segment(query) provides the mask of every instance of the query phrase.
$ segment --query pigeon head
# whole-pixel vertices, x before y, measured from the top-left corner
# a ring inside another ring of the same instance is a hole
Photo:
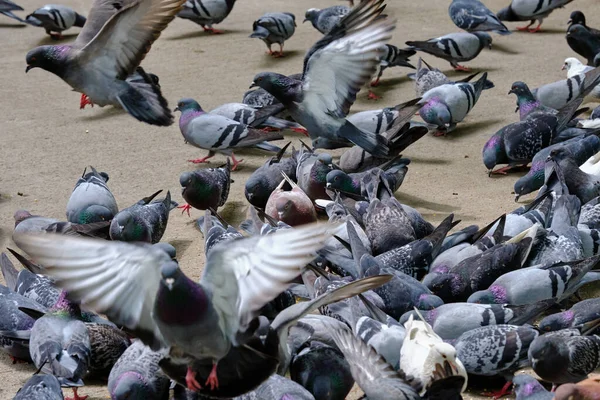
[[[562,67],[562,70],[566,70],[568,72],[575,67],[578,67],[583,64],[577,59],[573,57],[568,57],[570,58],[565,59],[564,63]]]
[[[333,164],[333,160],[331,155],[327,153],[320,153],[317,158],[317,162],[318,161],[323,164],[331,167]]]
[[[314,22],[318,16],[321,10],[316,8],[311,8],[307,10],[305,14],[305,18],[303,21],[303,23],[307,21],[310,21],[311,23],[315,23]]]
[[[263,72],[256,75],[255,76],[251,85],[250,88],[259,87],[265,90],[272,95],[278,100],[284,104],[289,103],[290,94],[290,90],[293,85],[299,83],[299,82],[284,75],[270,72]]]
[[[300,212],[297,207],[293,199],[286,195],[286,193],[282,193],[282,195],[276,200],[275,205],[278,215],[278,219],[281,221],[288,221],[292,217]]]
[[[516,94],[518,102],[525,100],[536,100],[525,82],[518,81],[513,83],[510,90],[507,94]]]
[[[569,25],[575,24],[579,24],[585,26],[586,24],[586,20],[584,14],[580,11],[574,11],[570,14],[570,18],[568,22]]]
[[[564,159],[569,158],[571,154],[568,150],[563,147],[559,148],[557,148],[550,151],[550,153],[547,158],[546,161],[552,161],[559,162]]]
[[[492,38],[490,34],[486,32],[473,32],[471,33],[478,37],[481,47],[488,47],[491,51],[492,47]]]
[[[512,381],[514,386],[514,391],[518,399],[519,398],[528,398],[532,396],[536,393],[542,392],[546,392],[546,389],[532,376],[528,374],[522,374],[514,377]]]
[[[29,211],[22,209],[15,211],[14,217],[15,223],[15,227],[20,223],[25,220],[33,216]]]
[[[467,299],[467,303],[488,304],[502,304],[507,302],[502,300],[491,290],[482,290],[474,293]]]
[[[156,395],[152,387],[144,376],[134,371],[127,371],[118,377],[115,385],[111,392],[111,398],[117,400],[140,399],[145,399],[154,398]]]
[[[26,73],[33,68],[40,68],[57,75],[61,77],[63,76],[68,55],[71,48],[69,46],[61,45],[55,46],[48,45],[37,47],[27,53],[26,58],[27,67],[26,68]]]
[[[439,98],[435,97],[429,100],[420,110],[419,113],[422,119],[429,124],[434,125],[438,127],[445,127],[452,122],[452,117],[447,105]]]
[[[486,168],[490,171],[498,164],[502,163],[506,157],[501,135],[496,134],[488,140],[484,146],[483,153],[483,161]]]
[[[528,356],[532,367],[538,376],[551,376],[555,373],[556,365],[564,365],[568,363],[569,355],[568,345],[562,343],[565,342],[565,338],[559,337],[551,337],[548,335],[542,335],[535,339],[531,344],[528,351]]]
[[[337,190],[342,192],[351,193],[355,193],[357,189],[358,184],[347,174],[340,170],[333,170],[328,173],[326,177],[326,184],[328,189]]]
[[[271,186],[268,179],[265,175],[253,174],[248,179],[245,184],[245,195],[250,204],[254,206],[259,208],[264,209],[266,205],[272,190],[264,190],[273,186]]]
[[[568,37],[572,36],[581,37],[586,37],[590,36],[589,32],[587,28],[580,24],[572,24],[568,29],[566,36]]]
[[[465,285],[462,280],[457,274],[451,273],[441,274],[435,277],[430,283],[429,288],[434,294],[442,299],[442,300],[447,301],[453,300],[456,296],[461,294],[464,289]]]
[[[114,215],[113,211],[101,205],[91,205],[83,210],[78,214],[76,223],[83,224],[87,224],[96,222],[109,221],[113,219]]]
[[[91,172],[87,172],[87,168],[85,168],[82,174],[81,180],[87,182],[91,182],[93,183],[94,181],[107,183],[109,179],[109,175],[105,172],[98,172],[95,168],[90,166],[90,167],[92,171]]]
[[[182,113],[187,112],[203,111],[201,107],[197,101],[193,99],[189,98],[183,98],[178,101],[177,106],[174,110],[175,111],[181,111]]]
[[[533,162],[529,172],[524,176],[520,178],[515,182],[514,187],[515,197],[515,201],[518,201],[521,196],[531,193],[536,190],[543,186],[545,177],[545,170],[544,172],[545,162]]]
[[[208,170],[203,170],[198,173],[192,172],[183,172],[180,176],[180,184],[182,187],[182,195],[186,194],[186,192],[192,191],[196,197],[208,197],[212,194],[211,186],[207,181],[209,177],[205,174],[201,173]]]
[[[566,311],[547,316],[541,320],[538,326],[538,329],[543,332],[547,332],[556,331],[563,329],[569,328],[573,321],[574,317],[574,313],[571,311]]]
[[[112,240],[133,241],[144,241],[144,229],[141,224],[137,224],[133,215],[130,211],[125,210],[117,214],[113,219],[112,219],[109,232]]]
[[[499,20],[502,21],[516,22],[521,21],[521,18],[514,12],[510,6],[509,6],[502,9],[496,14]]]
[[[178,264],[175,262],[171,262],[164,264],[161,268],[161,272],[162,284],[170,290],[172,290],[176,281],[177,281],[185,277],[180,269]]]
[[[418,299],[418,302],[414,305],[420,310],[431,310],[436,308],[444,304],[443,300],[439,297],[435,295],[429,294],[421,294]]]

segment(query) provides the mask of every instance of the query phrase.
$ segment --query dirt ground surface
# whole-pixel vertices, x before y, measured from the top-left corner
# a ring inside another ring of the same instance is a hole
[[[22,26],[0,15],[2,85],[0,89],[1,131],[0,182],[0,248],[12,247],[13,212],[25,208],[34,214],[64,219],[66,203],[76,181],[86,166],[91,165],[110,174],[109,186],[122,209],[159,189],[170,190],[175,200],[183,204],[179,182],[180,173],[197,168],[186,160],[203,156],[206,152],[185,144],[176,123],[168,128],[154,127],[138,122],[122,111],[109,107],[79,110],[79,96],[57,77],[38,68],[25,75],[25,52],[39,45],[55,43],[39,28]],[[506,95],[513,81],[521,80],[533,87],[565,78],[561,67],[566,57],[574,56],[564,38],[570,11],[583,10],[590,26],[600,27],[600,8],[595,0],[577,0],[545,19],[542,33],[532,34],[517,32],[509,36],[494,35],[493,50],[485,50],[474,60],[465,64],[477,71],[487,71],[496,88],[483,92],[478,103],[457,130],[445,137],[426,136],[403,153],[412,160],[407,177],[397,195],[399,200],[415,207],[434,224],[453,212],[465,224],[484,224],[515,207],[512,190],[517,175],[489,178],[481,158],[481,150],[487,139],[501,127],[517,120],[514,96]],[[191,22],[177,18],[169,25],[143,62],[145,69],[159,76],[163,93],[173,108],[179,98],[194,97],[207,110],[228,102],[239,102],[257,72],[270,71],[288,74],[301,72],[304,53],[321,35],[308,23],[302,24],[306,9],[344,3],[334,0],[239,0],[228,18],[216,27],[225,31],[223,35],[209,35]],[[398,21],[391,43],[401,47],[406,40],[420,40],[458,31],[447,15],[448,0],[406,1],[389,0],[386,13]],[[196,280],[203,269],[203,238],[195,227],[195,220],[204,213],[192,209],[192,218],[174,211],[163,239],[175,245],[183,270]],[[266,47],[261,41],[249,38],[253,21],[266,12],[282,11],[295,13],[298,25],[296,33],[285,45],[286,57],[275,59],[265,54]],[[395,105],[415,97],[414,88],[405,68],[393,68],[386,71],[376,92],[384,97],[376,102],[366,100],[366,93],[361,92],[352,112]],[[268,158],[268,154],[256,152],[239,152],[244,161],[239,172],[235,172],[228,203],[222,210],[222,215],[234,225],[244,219],[247,207],[243,191],[245,179]],[[31,365],[13,364],[3,353],[0,357],[0,399],[9,399],[36,369]],[[107,398],[108,392],[103,384],[90,384],[80,390],[92,400]],[[460,79],[466,75],[453,72],[447,62],[425,55],[425,61]],[[65,4],[86,15],[92,2],[81,0],[62,0]],[[495,11],[507,5],[508,0],[486,0],[487,7]],[[42,0],[32,0],[20,3],[29,12],[45,4]],[[74,40],[79,28],[66,31],[66,42]],[[217,154],[210,166],[220,165],[226,158]],[[300,134],[290,133],[288,138],[297,144]],[[521,198],[522,202],[531,201],[531,195]]]

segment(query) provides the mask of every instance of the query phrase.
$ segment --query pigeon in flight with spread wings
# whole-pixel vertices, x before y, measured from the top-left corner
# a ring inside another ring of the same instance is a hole
[[[303,74],[300,80],[293,79],[281,74],[269,72],[260,73],[255,76],[251,87],[258,86],[270,93],[288,109],[293,118],[307,129],[315,148],[326,148],[330,149],[358,145],[375,156],[384,156],[388,153],[387,140],[381,135],[359,129],[345,118],[356,99],[356,95],[361,88],[375,73],[380,63],[380,59],[395,27],[395,22],[381,15],[385,7],[384,0],[364,0],[341,19],[325,36],[312,46],[305,56]]]
[[[195,372],[189,367],[196,359],[213,360],[213,368],[205,384],[213,390],[218,386],[217,363],[227,355],[232,346],[242,346],[257,327],[257,317],[262,307],[288,288],[290,284],[315,257],[322,244],[337,231],[337,226],[329,224],[311,224],[304,227],[280,231],[271,235],[236,240],[215,246],[207,258],[200,284],[187,277],[164,251],[151,247],[122,242],[113,242],[56,235],[15,235],[14,241],[35,260],[46,267],[49,275],[74,298],[90,309],[104,314],[115,323],[126,327],[153,349],[169,348],[170,356],[188,364],[186,382],[189,389],[198,390],[203,387],[195,380]]]
[[[181,8],[185,0],[95,0],[85,25],[74,43],[63,45],[52,45],[40,46],[28,52],[26,58],[27,65],[26,72],[34,68],[41,68],[58,76],[71,86],[75,91],[82,93],[82,104],[97,104],[101,107],[110,104],[117,107],[121,107],[138,120],[154,125],[165,126],[172,124],[173,117],[167,103],[159,88],[150,77],[142,75],[144,80],[140,82],[129,82],[125,79],[136,70],[154,42]]]

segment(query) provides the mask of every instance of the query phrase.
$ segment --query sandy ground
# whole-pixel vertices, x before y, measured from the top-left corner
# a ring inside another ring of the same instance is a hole
[[[110,107],[79,110],[79,96],[57,77],[38,69],[24,74],[26,52],[36,46],[53,43],[41,29],[21,26],[2,16],[0,20],[2,39],[0,102],[1,115],[0,200],[0,246],[15,246],[10,240],[14,211],[23,208],[35,214],[64,219],[66,202],[76,181],[86,166],[91,165],[110,174],[109,185],[122,209],[159,189],[170,190],[176,201],[182,202],[178,181],[179,173],[196,168],[185,160],[202,156],[205,152],[185,144],[176,124],[165,129],[139,123],[123,112]],[[489,178],[481,160],[481,149],[486,140],[503,125],[516,121],[515,97],[506,95],[513,81],[522,79],[533,87],[564,78],[561,67],[565,58],[573,55],[564,38],[570,11],[583,9],[591,26],[600,25],[600,11],[595,0],[577,0],[566,8],[553,13],[544,23],[545,32],[536,34],[516,33],[506,37],[494,36],[494,50],[484,50],[478,58],[466,64],[477,70],[488,72],[496,87],[483,93],[476,107],[454,133],[442,138],[427,136],[406,150],[405,155],[412,160],[409,173],[398,195],[399,200],[418,208],[431,222],[438,222],[452,212],[466,224],[485,224],[503,212],[514,209],[512,189],[516,176]],[[321,35],[309,25],[300,23],[307,8],[339,4],[335,1],[239,0],[229,18],[217,27],[226,31],[223,35],[207,35],[191,22],[178,19],[174,20],[153,47],[143,66],[160,77],[163,93],[173,108],[180,97],[194,97],[207,110],[224,103],[240,101],[254,75],[264,70],[288,74],[300,72],[304,53]],[[391,43],[400,46],[407,40],[424,39],[458,31],[447,15],[448,0],[390,1],[387,12],[399,21]],[[203,264],[203,238],[195,228],[194,220],[203,213],[193,210],[192,218],[173,211],[164,239],[175,246],[184,271],[195,279],[199,277]],[[268,11],[288,11],[297,15],[298,27],[296,33],[286,44],[286,58],[276,59],[266,56],[263,42],[248,38],[253,20]],[[413,85],[406,75],[408,69],[394,68],[385,72],[379,92],[384,100],[369,102],[363,92],[353,108],[353,112],[399,104],[414,97]],[[241,222],[247,208],[242,189],[247,176],[268,158],[264,153],[240,153],[245,160],[240,171],[234,173],[229,200],[221,213],[233,223]],[[12,365],[8,357],[0,354],[0,399],[10,399],[35,369],[30,365]],[[102,386],[90,385],[81,390],[92,399],[106,398],[108,394]],[[64,0],[65,4],[86,15],[90,1]],[[446,62],[425,55],[427,61],[445,71],[450,69]],[[507,0],[486,0],[487,5],[495,11],[506,5]],[[43,0],[33,0],[22,4],[29,12],[44,4]],[[225,158],[216,155],[212,165],[220,165]],[[78,32],[77,28],[66,32],[72,41]],[[300,137],[293,133],[290,138],[296,140]]]

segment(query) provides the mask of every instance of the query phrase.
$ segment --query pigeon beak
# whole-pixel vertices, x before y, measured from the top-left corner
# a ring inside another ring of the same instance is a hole
[[[519,194],[515,194],[515,202],[519,202],[518,201],[520,197],[520,195]]]
[[[565,70],[566,68],[566,64],[563,64],[562,68],[561,69],[561,70]]]
[[[534,370],[537,364],[538,360],[539,359],[536,359],[532,357],[530,361],[531,361],[531,365],[533,369],[534,367]]]
[[[172,111],[177,112],[175,111],[180,111],[179,107],[177,107]]]
[[[571,19],[569,20],[568,21],[568,25],[571,25],[573,22],[573,20]]]
[[[282,220],[283,216],[283,212],[279,211],[281,212],[278,212],[278,219],[281,220]]]
[[[164,281],[169,290],[172,290],[173,285],[174,281],[174,279],[172,278],[166,278]]]
[[[508,95],[513,94],[515,93],[512,88],[510,91],[509,89]]]
[[[257,84],[253,81],[249,87],[249,89],[256,87],[257,87]]]
[[[488,46],[489,49],[492,50],[492,45],[491,42]]]
[[[26,73],[28,73],[31,69],[35,68],[33,66],[29,65],[27,65],[25,72]]]
[[[491,177],[493,170],[494,169],[490,169],[489,171],[488,169],[488,177]]]
[[[326,188],[329,188],[327,189],[331,188],[331,183],[327,182],[329,183],[326,183]]]
[[[306,18],[303,20],[303,24],[304,23],[309,20]]]

